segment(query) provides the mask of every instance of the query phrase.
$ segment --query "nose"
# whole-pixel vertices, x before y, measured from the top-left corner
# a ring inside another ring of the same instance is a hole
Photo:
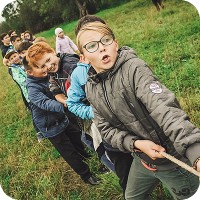
[[[46,63],[45,66],[48,70],[51,68],[52,64],[50,63]]]
[[[100,41],[99,44],[99,48],[100,52],[105,51],[105,45],[103,45]]]
[[[46,65],[43,69],[42,67],[42,71],[43,73],[48,71],[48,67]]]

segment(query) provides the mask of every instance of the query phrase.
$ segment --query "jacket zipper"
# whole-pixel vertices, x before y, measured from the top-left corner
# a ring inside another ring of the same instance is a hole
[[[105,80],[103,80],[102,83],[104,96],[108,107],[118,121],[122,124],[123,124],[118,118],[114,112],[112,108],[108,99],[108,98],[105,85]]]

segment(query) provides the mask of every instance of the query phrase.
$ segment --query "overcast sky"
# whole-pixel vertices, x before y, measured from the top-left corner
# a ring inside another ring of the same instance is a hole
[[[7,4],[12,2],[13,1],[15,0],[0,0],[0,22],[4,20],[1,15],[4,8]]]

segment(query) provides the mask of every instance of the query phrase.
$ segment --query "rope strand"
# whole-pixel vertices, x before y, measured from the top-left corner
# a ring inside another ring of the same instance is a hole
[[[185,163],[168,154],[166,152],[162,152],[160,151],[159,153],[166,158],[175,163],[181,167],[187,170],[200,178],[200,172],[196,171],[196,170]]]

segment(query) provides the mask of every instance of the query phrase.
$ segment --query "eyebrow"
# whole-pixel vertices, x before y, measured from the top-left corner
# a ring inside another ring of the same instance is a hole
[[[47,62],[51,59],[49,58],[48,57],[43,65],[42,64],[40,68],[43,68],[45,66],[46,62]]]

